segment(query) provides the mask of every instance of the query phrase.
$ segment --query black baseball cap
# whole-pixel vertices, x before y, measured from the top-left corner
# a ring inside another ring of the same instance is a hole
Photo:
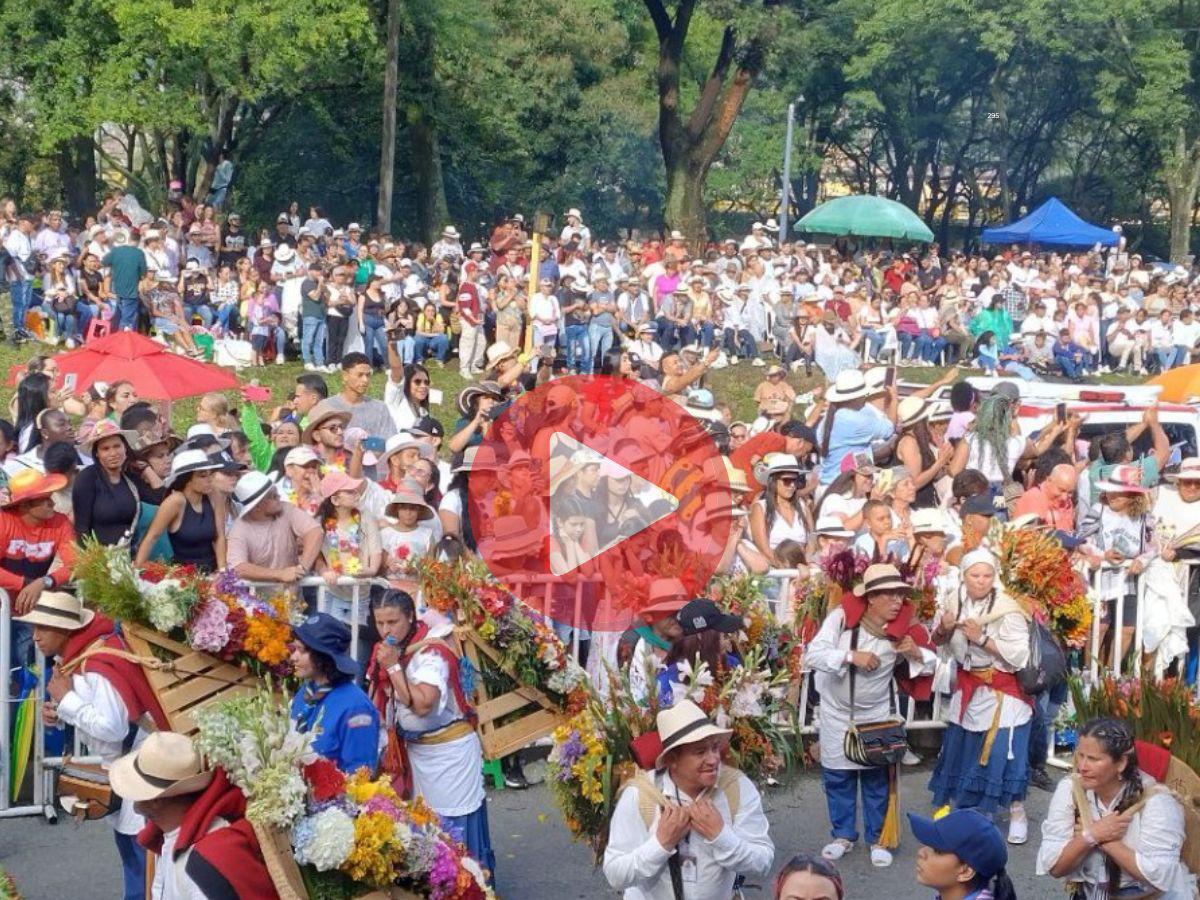
[[[677,617],[682,627],[684,635],[698,634],[707,630],[713,630],[723,633],[732,634],[742,630],[746,625],[741,617],[723,613],[712,599],[698,598],[687,602],[678,612]]]
[[[410,427],[409,431],[414,434],[424,436],[444,437],[444,428],[438,420],[431,416],[426,415],[420,418]]]
[[[962,505],[960,512],[961,516],[972,515],[978,515],[988,517],[994,517],[996,514],[996,510],[993,500],[987,493],[976,495],[967,499]]]

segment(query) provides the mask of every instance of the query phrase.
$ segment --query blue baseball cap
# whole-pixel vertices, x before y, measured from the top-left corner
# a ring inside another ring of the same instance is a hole
[[[989,881],[1005,869],[1007,862],[1007,849],[1003,838],[990,820],[975,809],[959,809],[936,821],[910,813],[908,815],[912,832],[920,843],[940,853],[952,853],[969,866],[985,881]]]
[[[1086,542],[1084,538],[1066,531],[1060,529],[1056,529],[1050,533],[1062,546],[1065,550],[1070,551],[1074,550]]]
[[[346,624],[326,613],[318,613],[307,618],[293,630],[294,638],[309,649],[329,656],[339,672],[353,676],[360,674],[360,668],[357,662],[349,653],[351,631]]]

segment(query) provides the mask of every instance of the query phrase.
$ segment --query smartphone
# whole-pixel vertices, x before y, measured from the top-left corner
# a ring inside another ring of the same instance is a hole
[[[1056,403],[1056,421],[1061,424],[1065,423],[1067,419],[1067,406],[1065,402]]]
[[[442,405],[444,401],[444,394],[442,390],[434,388],[429,388],[428,400],[430,405]]]
[[[77,383],[78,378],[77,373],[71,372],[65,374],[63,380],[63,389],[70,393],[74,393]]]
[[[894,386],[896,381],[896,373],[897,371],[895,366],[889,366],[885,372],[884,385],[885,387],[890,388]]]
[[[386,443],[384,439],[379,437],[368,437],[362,440],[362,445],[365,451],[376,453],[384,451],[386,447]]]

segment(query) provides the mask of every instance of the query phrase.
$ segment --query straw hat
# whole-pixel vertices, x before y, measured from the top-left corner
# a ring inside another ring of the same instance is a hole
[[[854,587],[853,594],[858,597],[863,597],[875,592],[886,591],[909,591],[912,587],[901,577],[899,570],[892,564],[873,564],[866,569],[862,581]]]
[[[685,699],[668,709],[662,710],[658,713],[656,721],[658,733],[661,741],[662,749],[655,761],[655,769],[661,769],[669,752],[678,747],[699,742],[711,737],[728,737],[733,732],[716,726],[694,702]]]
[[[505,341],[499,340],[487,348],[486,355],[486,364],[488,368],[492,368],[498,365],[501,361],[518,356],[518,352]]]
[[[855,532],[847,528],[842,520],[832,515],[823,515],[818,518],[813,531],[819,536],[841,538],[848,540],[855,536]]]
[[[939,508],[924,508],[913,510],[911,518],[911,525],[914,534],[947,534],[946,516]]]
[[[139,435],[133,431],[122,429],[116,423],[109,419],[102,419],[95,424],[87,438],[79,442],[79,446],[90,456],[95,456],[93,450],[96,443],[110,437],[119,437],[125,442],[127,450],[131,452],[133,448],[139,444]]]
[[[1188,481],[1200,481],[1200,457],[1192,457],[1182,460],[1176,473],[1169,474],[1164,476],[1164,479],[1169,482]]]
[[[756,479],[765,486],[771,477],[785,473],[793,473],[798,474],[803,470],[795,455],[783,453],[773,452],[765,456],[756,471]]]
[[[234,493],[234,500],[239,509],[238,518],[242,518],[271,493],[276,486],[278,473],[265,474],[258,471],[251,471],[241,477],[235,486]]]
[[[425,521],[434,518],[434,511],[427,503],[422,495],[412,482],[405,480],[395,492],[393,492],[384,511],[385,516],[392,518],[397,518],[397,512],[396,507],[403,506],[414,506],[419,508],[418,521]]]
[[[68,631],[77,631],[87,626],[95,616],[94,612],[83,607],[82,600],[74,595],[57,591],[43,591],[30,611],[24,615],[13,617],[13,621],[56,628]]]
[[[452,469],[453,473],[481,471],[487,470],[494,471],[500,467],[494,449],[489,445],[477,445],[468,448],[464,451],[460,464]]]
[[[225,459],[219,455],[211,455],[200,449],[187,449],[176,453],[172,459],[171,470],[168,476],[164,481],[165,486],[169,487],[185,474],[198,471],[213,471],[227,467]]]
[[[831,403],[847,402],[863,398],[868,395],[868,389],[863,372],[855,369],[848,369],[839,373],[832,388],[826,392],[826,400]]]
[[[302,437],[302,441],[307,444],[312,442],[314,432],[325,423],[331,420],[340,420],[344,425],[348,424],[352,417],[352,413],[337,406],[330,399],[325,399],[316,404],[310,411],[308,424],[304,430]]]
[[[208,787],[215,774],[214,770],[206,770],[201,756],[190,737],[174,732],[155,732],[147,737],[139,748],[115,761],[109,770],[109,779],[114,792],[123,799],[135,802],[197,793]]]
[[[377,464],[378,470],[383,473],[387,473],[387,462],[394,455],[408,449],[419,449],[428,445],[418,440],[410,432],[399,432],[387,439],[383,453],[378,457]]]
[[[901,400],[897,407],[897,416],[899,428],[913,425],[928,418],[932,412],[932,405],[922,398],[914,396],[909,396]]]
[[[1143,474],[1140,466],[1126,464],[1114,466],[1107,474],[1106,478],[1097,482],[1096,487],[1100,492],[1115,493],[1132,493],[1145,494],[1150,491],[1142,484]]]
[[[162,433],[156,431],[138,435],[133,448],[134,454],[145,455],[153,448],[161,444],[166,444],[169,452],[173,453],[183,444],[183,439],[172,432]]]
[[[68,479],[65,475],[40,473],[33,469],[23,469],[9,479],[9,501],[2,507],[8,509],[27,501],[49,496],[67,486]]]
[[[471,385],[459,393],[457,400],[457,406],[461,415],[465,417],[471,416],[470,408],[472,401],[478,397],[487,396],[501,401],[504,395],[503,390],[499,384],[493,381],[484,381],[477,384]]]
[[[493,535],[480,541],[480,553],[486,558],[524,556],[538,551],[541,542],[535,529],[531,529],[522,515],[499,516],[493,523]]]

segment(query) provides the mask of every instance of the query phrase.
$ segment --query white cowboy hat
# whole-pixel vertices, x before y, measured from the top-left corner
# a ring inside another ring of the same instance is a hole
[[[442,231],[442,236],[457,240],[460,238],[460,234],[454,226],[448,226]]]
[[[863,597],[871,593],[882,591],[906,591],[911,590],[911,585],[905,582],[899,571],[894,565],[884,563],[870,565],[864,573],[862,581],[854,587],[853,594],[858,597]]]
[[[1190,481],[1195,481],[1200,480],[1200,457],[1191,457],[1183,460],[1180,464],[1177,472],[1163,476],[1168,482],[1177,482],[1181,480]]]
[[[205,770],[203,757],[197,750],[191,738],[179,733],[161,731],[150,734],[137,749],[115,761],[109,771],[109,778],[113,791],[123,799],[135,802],[197,793],[208,787],[215,774],[215,770]]]
[[[911,525],[914,534],[926,533],[947,534],[946,516],[939,508],[924,508],[913,511],[911,517]]]
[[[582,216],[580,210],[577,208],[570,208],[566,214],[567,218],[573,217],[582,220]]]
[[[731,730],[717,727],[694,702],[685,699],[668,709],[662,710],[657,714],[656,723],[662,749],[655,761],[655,769],[663,768],[666,756],[672,750],[685,745],[699,742],[711,737],[727,737],[732,734]]]
[[[915,424],[928,418],[932,412],[932,405],[922,398],[914,396],[902,398],[897,407],[898,426],[903,427]]]
[[[213,471],[226,468],[226,459],[220,454],[211,455],[201,449],[186,449],[178,452],[172,458],[170,473],[164,481],[165,487],[170,487],[181,477],[191,472],[204,471]]]
[[[96,613],[83,607],[82,600],[73,595],[56,591],[43,591],[29,612],[21,616],[14,616],[12,621],[61,629],[67,631],[76,631],[88,626]]]
[[[826,393],[826,400],[831,403],[852,401],[866,397],[869,391],[863,372],[855,369],[848,369],[840,372],[837,377],[834,384]]]
[[[286,263],[293,259],[296,255],[295,251],[288,243],[281,243],[276,252],[276,259],[281,262]]]
[[[502,340],[498,340],[486,349],[486,363],[488,368],[494,367],[501,361],[508,358],[516,357],[518,353],[510,344]]]
[[[241,477],[234,488],[234,499],[239,509],[238,518],[242,518],[275,489],[278,477],[278,473],[265,474],[257,471],[251,471]]]
[[[819,536],[843,538],[849,540],[855,536],[855,532],[847,528],[842,520],[832,515],[823,515],[818,518],[813,531]]]
[[[756,472],[756,476],[761,483],[765,485],[772,476],[788,472],[798,474],[803,470],[795,455],[778,452],[772,452],[765,455]]]

